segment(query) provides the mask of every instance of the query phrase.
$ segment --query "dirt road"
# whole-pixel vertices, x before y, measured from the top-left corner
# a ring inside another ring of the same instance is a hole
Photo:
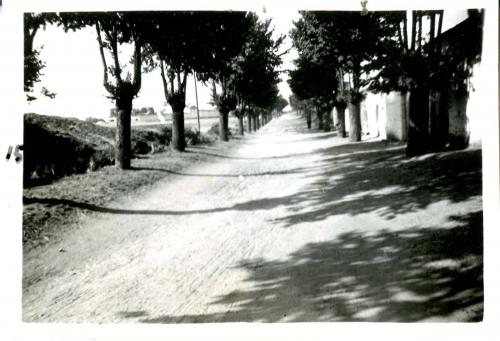
[[[304,122],[291,113],[273,121],[256,134],[246,136],[239,147],[226,154],[211,153],[214,161],[175,173],[148,193],[104,207],[77,229],[67,231],[60,242],[30,251],[24,255],[23,284],[23,320],[51,322],[150,322],[154,323],[252,321],[270,322],[281,321],[465,321],[481,319],[482,310],[482,247],[481,150],[469,150],[406,160],[402,145],[373,142],[350,144],[331,133],[310,133],[303,130]]]

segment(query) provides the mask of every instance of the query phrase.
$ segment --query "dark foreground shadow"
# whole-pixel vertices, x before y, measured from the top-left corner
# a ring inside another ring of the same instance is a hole
[[[446,319],[450,321],[478,321],[482,320],[483,284],[482,253],[483,248],[482,227],[482,210],[463,216],[451,216],[452,228],[418,227],[397,233],[383,230],[371,235],[354,232],[344,233],[333,241],[308,244],[283,261],[269,261],[262,259],[251,259],[237,266],[248,273],[247,281],[253,283],[252,289],[236,291],[214,298],[212,305],[231,306],[233,310],[218,314],[149,316],[141,320],[147,323],[207,322],[223,322],[250,321],[275,322],[287,317],[290,322],[313,321],[378,321],[411,322],[426,320]]]

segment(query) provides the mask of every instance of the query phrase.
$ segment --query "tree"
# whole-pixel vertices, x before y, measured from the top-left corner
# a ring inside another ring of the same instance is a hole
[[[370,60],[375,54],[373,43],[381,33],[375,29],[378,17],[371,14],[364,15],[360,12],[301,12],[301,18],[296,22],[291,34],[295,46],[305,58],[311,62],[322,66],[323,72],[333,74],[337,79],[336,101],[338,105],[346,101],[349,105],[350,119],[350,131],[349,136],[351,141],[361,141],[360,104],[364,96],[363,87],[368,84],[362,75],[370,71],[362,65]],[[344,88],[344,82],[347,77],[348,88]]]
[[[145,20],[146,12],[84,12],[80,13],[60,13],[59,25],[63,25],[65,30],[75,30],[90,26],[95,28],[101,60],[103,67],[103,85],[109,94],[109,98],[115,101],[117,116],[117,121],[115,151],[115,163],[119,168],[126,169],[130,168],[131,150],[131,141],[130,143],[132,103],[141,88],[141,73],[143,40],[142,35],[145,28]],[[133,51],[130,63],[132,67],[133,74],[128,70],[125,74],[124,66],[120,61],[119,45],[133,45]],[[106,59],[106,54],[111,55],[111,63]]]
[[[222,94],[217,94],[215,88],[214,102],[218,107],[221,114],[220,135],[227,131],[227,114],[234,109],[236,101],[228,77],[232,58],[238,54],[242,47],[249,24],[246,12],[197,12],[174,11],[170,12],[156,12],[151,15],[151,24],[147,33],[148,59],[149,70],[159,67],[165,96],[173,111],[172,136],[172,148],[179,151],[183,151],[186,145],[184,133],[184,115],[186,88],[186,82],[189,74],[196,72],[197,78],[204,82],[219,83],[222,90]]]
[[[24,89],[28,102],[37,99],[32,93],[33,92],[35,83],[39,82],[42,75],[41,71],[45,67],[45,63],[39,59],[40,49],[34,49],[34,39],[37,33],[41,28],[45,29],[46,25],[56,22],[58,17],[55,13],[25,13],[24,16]],[[57,95],[51,92],[44,87],[41,88],[42,95],[53,98]]]
[[[283,41],[284,36],[278,36],[275,40],[273,37],[273,29],[271,29],[271,20],[259,21],[256,15],[250,16],[251,24],[244,47],[239,55],[234,58],[232,70],[230,77],[236,97],[236,107],[233,112],[238,119],[239,125],[239,133],[243,136],[243,119],[246,114],[250,122],[253,118],[257,123],[260,114],[262,116],[260,121],[264,124],[268,121],[269,117],[268,111],[273,109],[277,102],[278,98],[278,92],[277,85],[280,80],[277,68],[281,63],[280,55],[278,51]],[[249,131],[253,127],[249,122]]]
[[[203,72],[197,73],[199,79],[205,82],[210,82],[212,87],[212,102],[217,106],[219,113],[219,139],[222,141],[228,141],[228,117],[230,112],[236,110],[238,105],[238,97],[236,87],[238,75],[243,74],[242,67],[245,57],[253,52],[249,50],[249,37],[253,34],[252,30],[256,27],[258,19],[254,13],[244,12],[219,12],[215,18],[215,27],[211,28],[213,33],[208,41],[210,45],[208,49],[211,53],[212,57]]]
[[[334,101],[334,92],[337,87],[337,80],[334,73],[324,71],[324,67],[318,63],[314,62],[309,59],[307,54],[302,54],[299,50],[299,58],[294,61],[296,69],[289,71],[289,83],[290,87],[296,96],[302,100],[310,100],[308,104],[313,104],[318,118],[318,128],[330,131],[330,114]],[[310,129],[311,125],[311,118],[312,110],[308,109],[305,111],[308,128]]]
[[[288,104],[288,102],[283,96],[279,95],[276,101],[275,109],[279,112],[283,112],[282,111]]]
[[[448,142],[448,101],[451,91],[467,91],[464,86],[471,74],[473,65],[479,61],[481,52],[482,12],[471,10],[460,37],[451,42],[443,43],[442,26],[444,11],[440,10],[427,11],[389,12],[380,14],[379,28],[385,31],[385,38],[377,41],[377,47],[382,53],[371,62],[378,71],[372,78],[371,89],[386,91],[397,90],[404,94],[409,92],[409,117],[406,155],[413,156],[443,149]]]

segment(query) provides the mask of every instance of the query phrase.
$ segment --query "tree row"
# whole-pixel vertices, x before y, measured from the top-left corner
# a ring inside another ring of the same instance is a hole
[[[281,63],[281,56],[278,51],[285,36],[274,38],[270,20],[261,21],[253,12],[164,11],[160,12],[103,12],[26,14],[24,26],[25,42],[25,91],[30,101],[36,99],[31,94],[35,83],[39,81],[44,62],[39,59],[39,51],[34,48],[34,39],[38,30],[49,24],[59,25],[67,32],[89,27],[94,29],[102,64],[102,84],[113,101],[117,118],[115,164],[123,169],[130,168],[131,150],[130,145],[132,102],[141,89],[141,77],[143,72],[156,72],[163,89],[165,99],[172,109],[172,148],[183,152],[186,147],[184,128],[184,109],[186,105],[186,84],[188,76],[192,74],[205,85],[211,87],[212,104],[219,110],[219,137],[223,142],[228,140],[228,119],[231,112],[238,118],[240,135],[244,130],[244,117],[248,118],[248,130],[255,130],[260,125],[270,120],[273,109],[285,107],[277,85],[280,81],[278,68]],[[129,48],[130,60],[123,59],[121,54]],[[42,93],[47,96],[55,96],[48,90],[42,87]]]

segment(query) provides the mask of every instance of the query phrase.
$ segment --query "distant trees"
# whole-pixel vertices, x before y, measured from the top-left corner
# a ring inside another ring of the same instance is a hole
[[[281,95],[278,95],[278,97],[276,100],[275,106],[274,109],[279,112],[283,111],[284,108],[288,105],[288,101]]]
[[[270,118],[270,113],[276,106],[280,99],[277,85],[280,80],[277,68],[281,63],[281,59],[278,51],[283,41],[284,36],[278,36],[275,40],[273,37],[273,31],[270,20],[260,21],[256,15],[254,13],[251,18],[252,22],[246,42],[241,54],[235,58],[232,79],[237,100],[237,106],[234,112],[238,118],[239,124],[239,133],[243,135],[243,119],[245,115],[248,116],[249,124],[248,123],[249,131],[254,130],[268,122]]]
[[[228,141],[228,128],[229,113],[234,111],[239,120],[239,126],[242,127],[242,115],[244,115],[244,110],[241,106],[241,97],[244,93],[241,76],[248,72],[249,62],[254,51],[250,50],[252,35],[255,34],[255,30],[258,20],[254,13],[240,12],[235,14],[226,13],[223,18],[224,22],[220,23],[220,27],[214,31],[218,34],[212,36],[212,46],[217,47],[213,52],[214,57],[211,61],[211,66],[208,71],[202,74],[200,79],[206,82],[211,82],[212,90],[212,100],[214,105],[218,108],[219,114],[219,139],[222,141]],[[236,111],[239,103],[241,107]],[[240,104],[237,99],[240,95]],[[250,77],[247,73],[245,77]]]
[[[335,98],[319,96],[315,100],[324,111],[335,106],[338,113],[343,113],[347,104],[349,105],[350,121],[350,129],[349,136],[351,141],[361,141],[361,133],[360,104],[364,96],[363,89],[368,83],[367,79],[362,76],[370,72],[367,62],[372,59],[376,52],[373,44],[382,36],[382,32],[378,29],[377,21],[379,18],[371,13],[364,15],[360,12],[337,12],[301,12],[301,18],[296,22],[291,34],[294,44],[303,60],[299,66],[317,65],[324,73],[330,74],[330,78],[335,84]],[[343,118],[339,116],[341,131],[343,130]]]
[[[337,81],[334,73],[325,71],[323,66],[310,60],[308,55],[299,52],[299,58],[294,61],[296,68],[289,72],[289,84],[291,89],[299,100],[308,101],[308,105],[304,105],[307,124],[309,129],[311,128],[311,118],[312,108],[309,107],[313,104],[318,120],[318,128],[330,131],[330,114],[332,110],[334,102],[334,93],[337,86]]]
[[[205,57],[197,72],[198,79],[211,86],[213,103],[219,111],[219,140],[228,141],[228,122],[231,111],[238,118],[240,135],[244,133],[244,125],[243,120],[245,115],[256,122],[249,128],[256,128],[260,114],[273,106],[278,94],[276,85],[279,81],[278,73],[275,69],[282,63],[277,51],[284,37],[273,39],[269,21],[260,21],[255,13],[241,12],[210,12],[209,16],[203,20],[202,41],[197,46],[204,46]]]

